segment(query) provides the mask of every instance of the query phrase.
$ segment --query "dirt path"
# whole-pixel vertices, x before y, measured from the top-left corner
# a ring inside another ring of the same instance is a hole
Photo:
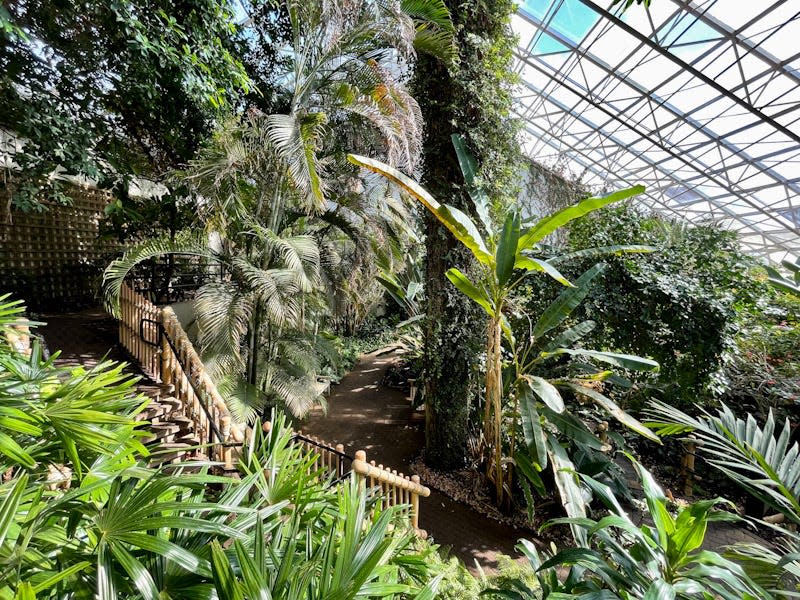
[[[381,384],[385,371],[397,358],[395,354],[374,353],[363,356],[357,365],[335,388],[330,398],[327,417],[317,409],[303,426],[303,431],[319,437],[331,443],[343,443],[350,453],[360,449],[366,450],[368,459],[405,473],[409,473],[409,464],[417,456],[424,445],[424,433],[421,426],[410,423],[411,407],[403,392],[385,387]],[[420,525],[437,544],[447,548],[473,571],[476,560],[484,570],[495,570],[498,554],[515,555],[514,546],[523,533],[482,516],[466,506],[432,490],[431,496],[420,501]]]

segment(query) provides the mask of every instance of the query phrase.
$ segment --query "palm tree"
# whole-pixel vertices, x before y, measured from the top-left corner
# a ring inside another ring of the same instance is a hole
[[[203,356],[221,371],[238,373],[237,381],[226,381],[228,391],[238,390],[235,415],[253,417],[253,409],[279,399],[297,416],[304,414],[318,396],[312,339],[328,304],[321,285],[336,299],[349,282],[366,281],[362,273],[380,246],[397,247],[407,228],[407,214],[381,188],[359,178],[357,170],[345,160],[345,149],[369,148],[377,151],[393,164],[413,169],[418,158],[422,126],[416,102],[407,94],[400,80],[405,62],[413,56],[414,46],[446,53],[451,24],[442,0],[405,1],[399,5],[368,0],[325,2],[283,2],[291,27],[291,47],[286,49],[288,69],[277,78],[289,99],[287,113],[265,114],[255,110],[224,123],[182,176],[192,184],[207,237],[184,242],[154,240],[130,251],[106,270],[106,282],[112,306],[122,280],[135,264],[164,252],[191,252],[225,266],[226,281],[205,285],[198,294],[197,303]],[[336,265],[335,255],[352,257],[350,263]]]

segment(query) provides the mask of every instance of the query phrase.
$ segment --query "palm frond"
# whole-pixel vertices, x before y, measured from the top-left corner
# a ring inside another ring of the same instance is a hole
[[[649,421],[645,423],[660,434],[669,435],[692,433],[699,440],[698,451],[707,457],[709,463],[729,477],[740,486],[780,512],[793,522],[800,524],[800,448],[797,442],[792,442],[792,429],[788,418],[779,432],[772,410],[761,428],[751,414],[745,419],[739,418],[723,403],[715,416],[700,407],[701,415],[693,417],[676,408],[654,400],[646,412]]]
[[[123,256],[112,261],[103,273],[103,291],[104,301],[109,312],[115,316],[119,315],[119,298],[124,280],[135,266],[149,259],[170,254],[180,254],[197,256],[216,262],[220,260],[220,256],[209,249],[207,244],[203,237],[193,232],[182,232],[173,239],[166,235],[143,242],[127,250]]]

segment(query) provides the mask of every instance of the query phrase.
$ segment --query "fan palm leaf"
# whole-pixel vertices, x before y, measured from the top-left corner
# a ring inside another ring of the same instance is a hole
[[[707,457],[709,463],[724,473],[740,486],[783,514],[794,523],[800,523],[800,463],[797,459],[800,452],[798,443],[792,441],[792,429],[788,418],[780,428],[771,410],[762,428],[750,414],[744,419],[737,417],[729,407],[723,404],[715,416],[701,407],[699,416],[693,417],[676,408],[654,400],[646,414],[649,420],[647,424],[659,434],[670,435],[691,433],[702,443],[698,444],[698,451]]]

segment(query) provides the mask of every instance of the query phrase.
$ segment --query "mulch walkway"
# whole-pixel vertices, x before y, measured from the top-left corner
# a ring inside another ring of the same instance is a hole
[[[396,354],[377,352],[363,356],[353,370],[334,388],[328,402],[327,415],[317,408],[302,426],[302,432],[317,436],[330,443],[343,443],[350,455],[360,449],[366,450],[367,458],[403,473],[410,473],[410,465],[424,446],[424,427],[411,421],[412,410],[408,400],[402,391],[381,385],[385,372],[399,358]],[[430,538],[459,558],[474,572],[476,563],[489,572],[496,570],[498,553],[518,557],[514,547],[519,539],[530,534],[485,517],[466,506],[432,489],[431,496],[420,500],[420,527],[428,532]]]

